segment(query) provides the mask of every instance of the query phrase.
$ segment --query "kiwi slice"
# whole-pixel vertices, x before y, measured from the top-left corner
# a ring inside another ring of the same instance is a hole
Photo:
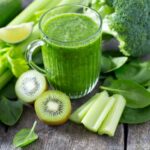
[[[26,103],[30,103],[34,102],[37,98],[39,96],[46,90],[48,86],[47,87],[47,83],[45,77],[40,73],[34,70],[29,70],[31,71],[28,71],[22,74],[17,81],[15,86],[15,90],[17,95],[20,100]]]
[[[50,90],[52,91],[47,91],[42,94],[35,102],[34,107],[35,105],[35,110],[38,117],[38,118],[44,122],[49,125],[59,125],[64,123],[69,119],[71,112],[71,102],[68,96],[65,94],[59,91],[55,90]]]

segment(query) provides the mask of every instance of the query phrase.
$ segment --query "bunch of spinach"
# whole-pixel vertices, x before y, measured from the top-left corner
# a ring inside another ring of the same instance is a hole
[[[15,78],[11,81],[13,82],[8,83],[8,85],[0,91],[0,122],[1,122],[6,125],[8,126],[12,126],[15,125],[20,118],[23,112],[23,105],[21,101],[17,100],[14,86],[15,86],[16,79]]]
[[[150,81],[150,61],[143,62],[137,61],[132,62],[134,61],[131,62],[127,64],[126,64],[117,70],[115,72],[116,77],[120,79],[127,79],[135,81],[143,85],[147,84],[148,81]]]
[[[107,90],[108,91],[112,93],[117,93],[122,95],[126,98],[127,102],[127,103],[126,107],[124,111],[120,122],[124,123],[133,124],[142,123],[150,120],[150,61],[143,61],[131,58],[128,62],[124,63],[120,66],[122,67],[116,68],[117,69],[111,71],[111,74],[104,74],[106,79],[101,87],[101,89]],[[109,63],[108,64],[104,66],[106,70],[106,68],[110,67]],[[119,64],[120,62],[119,61],[115,64]],[[110,61],[105,62],[106,63]],[[109,59],[111,58],[110,56]],[[108,56],[107,59],[108,60]]]
[[[6,98],[7,97],[2,97],[0,100],[0,122],[4,123],[5,125],[12,126],[18,121],[22,114],[23,110],[23,104],[19,101],[11,101]]]

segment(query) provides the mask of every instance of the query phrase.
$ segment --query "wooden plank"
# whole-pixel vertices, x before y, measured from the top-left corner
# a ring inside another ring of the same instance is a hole
[[[111,138],[107,136],[100,136],[91,132],[87,131],[82,125],[77,125],[73,123],[69,122],[64,125],[55,127],[48,126],[39,121],[36,116],[34,112],[33,108],[26,108],[22,117],[20,121],[16,126],[9,128],[9,129],[6,136],[2,136],[2,140],[0,150],[14,150],[12,143],[13,136],[14,136],[16,132],[22,128],[31,127],[34,121],[34,120],[38,120],[38,124],[36,128],[36,132],[37,132],[39,136],[39,140],[35,143],[32,144],[26,148],[24,149],[29,150],[84,150],[82,149],[91,150],[123,150],[124,148],[124,136],[123,127],[121,124],[118,128],[115,137]],[[74,100],[73,103],[74,108],[75,108],[89,98],[89,96],[88,96],[83,99],[78,100]],[[94,94],[93,92],[92,95]]]
[[[127,146],[127,150],[150,150],[150,122],[147,123],[138,125],[129,125],[128,128],[128,133]]]
[[[1,124],[0,125],[0,150],[3,148],[1,146],[3,142],[3,138],[6,137],[5,127]]]

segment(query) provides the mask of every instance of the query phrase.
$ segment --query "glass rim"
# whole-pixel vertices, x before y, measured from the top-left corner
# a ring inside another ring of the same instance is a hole
[[[102,28],[102,18],[100,14],[94,9],[84,5],[76,4],[62,4],[64,5],[60,5],[52,8],[47,11],[41,16],[38,24],[40,32],[41,32],[44,38],[45,39],[51,42],[61,43],[65,44],[69,43],[67,44],[72,43],[79,43],[86,42],[90,40],[94,37],[98,35],[100,32]],[[78,7],[87,8],[93,11],[99,18],[99,23],[100,23],[98,28],[97,31],[85,39],[81,40],[69,41],[63,41],[55,39],[54,39],[51,37],[50,37],[43,31],[42,26],[42,21],[47,14],[52,11],[58,8],[64,7],[67,6],[74,6]]]

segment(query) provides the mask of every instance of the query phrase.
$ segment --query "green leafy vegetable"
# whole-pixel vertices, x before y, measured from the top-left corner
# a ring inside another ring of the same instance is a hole
[[[14,137],[13,141],[13,145],[16,147],[22,147],[26,146],[30,144],[36,140],[38,139],[38,135],[34,132],[35,127],[37,123],[36,121],[35,121],[32,128],[30,129],[27,128],[25,129],[20,130]]]
[[[29,66],[27,64],[26,60],[22,58],[19,58],[13,59],[9,57],[9,61],[8,59],[9,63],[10,67],[11,65],[11,70],[14,76],[15,75],[17,77],[19,77],[22,73],[26,72],[29,68]]]
[[[4,26],[5,25],[22,10],[21,9],[22,0],[15,0],[15,3],[14,0],[0,0],[0,15],[1,13],[0,22],[0,27]]]
[[[11,71],[7,69],[1,76],[0,74],[0,90],[11,80],[13,76]]]
[[[7,52],[11,49],[9,48],[2,48],[4,49],[0,49],[0,77],[6,70],[7,68],[8,70],[8,65],[7,56],[6,58],[7,54]]]
[[[1,90],[0,91],[0,96],[3,96],[9,99],[13,100],[17,98],[16,94],[15,89],[16,78],[14,78]]]
[[[104,86],[109,86],[112,82],[114,79],[112,76],[109,76],[104,80],[103,85]]]
[[[127,0],[129,1],[123,0],[92,0],[92,4],[95,9],[101,14],[102,14],[103,20],[103,26],[102,30],[105,34],[106,33],[113,35],[119,42],[119,45],[120,51],[126,55],[139,56],[150,53],[150,5],[150,1],[148,0]]]
[[[102,62],[101,69],[103,73],[107,73],[115,70],[119,68],[125,64],[127,62],[128,58],[126,57],[115,57],[113,58],[109,56],[102,56]]]
[[[134,109],[126,107],[124,111],[120,121],[121,123],[136,124],[143,123],[149,121],[150,121],[150,106],[147,106],[147,107],[139,109]]]
[[[148,92],[150,92],[150,85],[147,89]]]
[[[127,64],[126,64],[117,70],[115,72],[116,77],[119,79],[127,79],[135,81],[141,84],[145,84],[149,79],[150,81],[150,61],[145,62],[133,61],[131,62]]]
[[[4,97],[2,97],[0,101],[0,121],[6,125],[11,126],[12,126],[17,123],[17,122],[21,116],[23,111],[23,104],[19,101],[11,101]]]
[[[131,80],[124,80],[118,79],[120,80],[113,80],[110,84],[109,86],[101,86],[101,90],[102,89],[109,91],[113,93],[116,93],[124,96],[127,102],[127,106],[131,108],[143,108],[149,105],[150,105],[150,94],[144,87],[137,83]]]

